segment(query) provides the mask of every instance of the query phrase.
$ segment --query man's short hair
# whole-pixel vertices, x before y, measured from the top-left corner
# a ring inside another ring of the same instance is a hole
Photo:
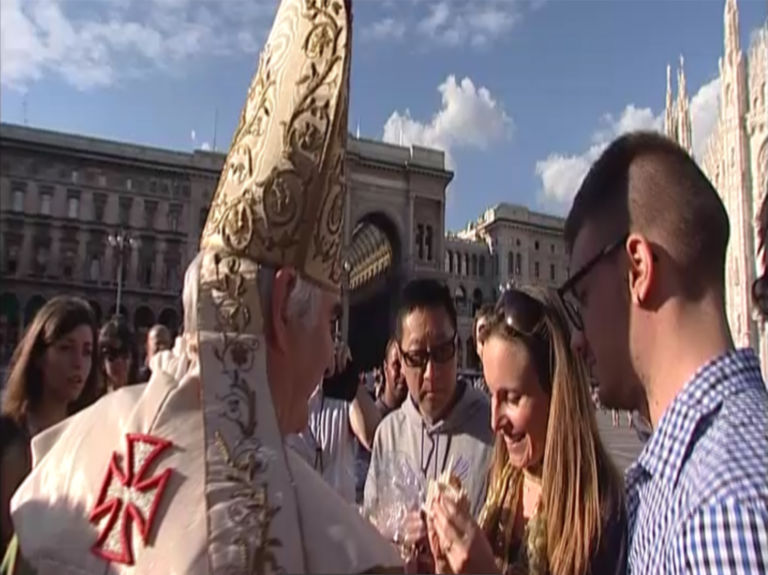
[[[398,342],[402,342],[403,330],[403,325],[406,318],[413,311],[419,309],[428,309],[443,308],[447,313],[454,332],[457,328],[457,312],[449,288],[443,283],[434,279],[417,279],[409,282],[402,291],[395,324],[395,338]]]
[[[679,269],[683,287],[689,296],[698,297],[702,288],[714,282],[723,289],[726,252],[730,230],[727,212],[717,192],[695,161],[676,143],[660,134],[651,132],[634,132],[622,136],[611,143],[589,170],[577,193],[565,224],[565,240],[570,252],[579,233],[587,223],[595,223],[612,236],[605,241],[614,241],[628,231],[637,232],[660,240]]]

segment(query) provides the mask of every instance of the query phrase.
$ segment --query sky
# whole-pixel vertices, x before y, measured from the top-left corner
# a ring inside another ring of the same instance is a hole
[[[454,177],[447,191],[446,227],[456,231],[497,202],[514,202],[548,213],[564,214],[588,166],[614,136],[631,129],[662,129],[667,63],[675,70],[683,54],[692,113],[694,154],[699,156],[716,120],[719,99],[718,58],[723,54],[723,0],[355,0],[349,130],[366,138],[443,148]],[[0,121],[180,150],[227,148],[277,6],[276,0],[0,0]],[[741,43],[745,53],[756,30],[767,24],[767,0],[739,0]]]

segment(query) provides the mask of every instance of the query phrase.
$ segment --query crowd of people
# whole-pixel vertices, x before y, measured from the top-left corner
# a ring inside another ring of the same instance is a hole
[[[473,332],[484,375],[472,382],[457,375],[457,316],[450,290],[437,278],[414,279],[395,296],[398,303],[391,338],[370,378],[333,331],[341,311],[340,251],[351,22],[350,3],[282,0],[203,230],[199,252],[186,270],[183,290],[184,326],[174,345],[160,327],[148,335],[148,365],[138,366],[135,343],[118,319],[98,330],[88,303],[73,297],[54,298],[38,312],[15,352],[3,400],[2,441],[3,571],[19,575],[57,573],[488,573],[539,575],[765,573],[768,562],[768,394],[754,350],[734,348],[724,304],[728,217],[715,189],[685,150],[659,134],[636,132],[619,137],[599,156],[582,183],[566,220],[565,237],[573,273],[557,291],[512,285],[477,315]],[[601,406],[637,414],[649,425],[646,446],[622,478],[599,434],[592,392],[595,383]],[[768,313],[765,278],[753,288],[757,307]]]

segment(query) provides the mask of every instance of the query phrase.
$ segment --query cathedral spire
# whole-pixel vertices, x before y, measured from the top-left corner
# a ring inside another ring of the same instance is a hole
[[[684,66],[684,56],[681,54],[679,58],[678,83],[678,97],[681,101],[683,100],[687,100],[686,86],[686,82]]]
[[[686,81],[684,67],[684,57],[680,55],[678,74],[678,93],[676,107],[678,125],[677,132],[677,139],[680,145],[688,152],[692,154],[692,131],[689,102],[686,90]]]
[[[739,13],[736,0],[726,0],[724,15],[725,38],[724,39],[726,58],[730,54],[737,54],[740,50],[739,25]]]
[[[671,66],[667,64],[667,81],[666,96],[665,119],[665,135],[672,139],[676,139],[676,132],[673,103],[673,99],[671,83]]]

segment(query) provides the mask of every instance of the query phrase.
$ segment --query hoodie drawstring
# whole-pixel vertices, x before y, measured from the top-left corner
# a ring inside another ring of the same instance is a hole
[[[452,434],[447,434],[447,443],[443,455],[441,464],[438,470],[440,434],[428,434],[432,442],[425,463],[424,450],[425,437],[426,428],[422,419],[421,426],[420,465],[422,473],[425,479],[437,479],[446,469],[448,462],[452,440]],[[433,474],[431,478],[428,477],[428,467],[431,460],[433,464]]]

